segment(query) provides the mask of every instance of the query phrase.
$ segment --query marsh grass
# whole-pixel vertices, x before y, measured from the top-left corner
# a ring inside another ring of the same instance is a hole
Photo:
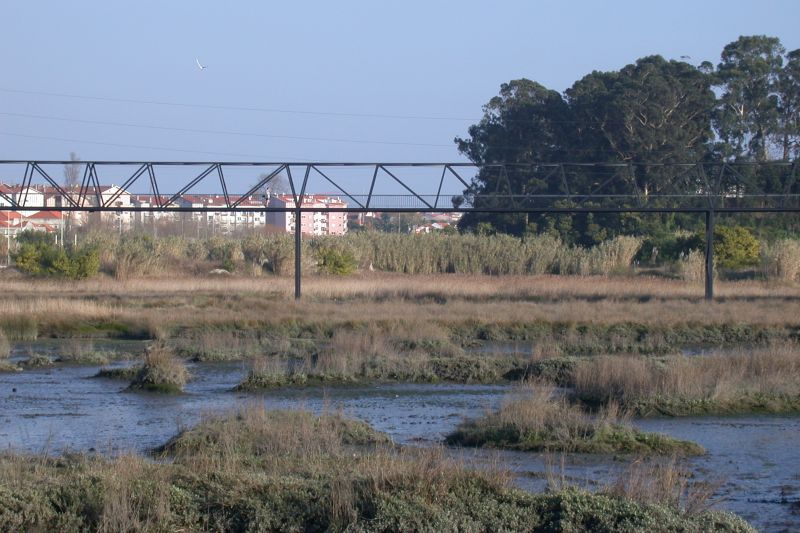
[[[612,402],[593,416],[588,415],[577,406],[570,404],[563,394],[554,387],[542,381],[532,381],[519,386],[510,397],[506,398],[498,411],[488,413],[481,418],[464,422],[445,439],[451,445],[494,447],[527,451],[594,453],[608,454],[613,453],[660,455],[670,454],[695,455],[704,453],[702,447],[690,442],[677,440],[664,435],[642,432],[630,426],[630,414],[622,411]]]
[[[609,483],[600,490],[604,493],[643,504],[664,504],[677,508],[690,515],[698,515],[707,511],[718,503],[715,495],[722,484],[721,480],[697,480],[692,472],[674,456],[665,460],[638,458],[629,464]]]
[[[0,358],[0,373],[5,373],[18,372],[22,370],[18,365],[9,361]]]
[[[757,348],[741,348],[698,356],[679,356],[660,359],[649,359],[640,357],[608,356],[588,359],[575,366],[571,382],[574,397],[592,406],[602,406],[614,401],[641,415],[678,415],[749,412],[790,412],[800,410],[800,348],[796,342],[785,342]]]
[[[195,336],[175,338],[171,343],[179,353],[183,356],[199,362],[215,362],[251,359],[263,353],[264,347],[257,336],[242,334],[241,331],[219,330],[202,330]]]
[[[45,368],[54,366],[54,362],[51,358],[45,355],[33,353],[29,353],[27,358],[20,363],[23,368],[30,369]]]
[[[155,452],[156,461],[125,453],[112,459],[75,454],[57,458],[0,453],[0,531],[143,531],[402,531],[425,530],[448,531],[548,531],[556,515],[563,530],[580,531],[588,524],[599,524],[609,533],[635,530],[751,532],[748,524],[729,514],[713,512],[692,516],[667,504],[643,505],[623,498],[571,489],[545,494],[529,494],[509,487],[510,477],[507,472],[469,470],[439,449],[400,448],[367,425],[329,412],[268,411],[262,406],[248,406],[224,415],[204,415],[199,425],[180,433]]]
[[[129,385],[129,390],[141,390],[153,392],[172,393],[181,393],[190,375],[184,363],[169,349],[162,343],[158,343],[149,347],[145,352],[142,365]]]
[[[126,381],[130,382],[134,380],[140,372],[142,368],[142,365],[127,366],[129,367],[113,368],[101,367],[93,377],[98,378],[112,379]]]
[[[10,355],[11,350],[11,346],[7,337],[2,329],[0,329],[0,360],[8,358]]]
[[[511,338],[514,329],[522,329],[520,338],[533,339],[531,326],[549,325],[539,338],[551,338],[560,343],[570,339],[554,329],[575,331],[571,342],[585,345],[585,333],[615,327],[640,327],[662,337],[655,347],[661,351],[685,342],[720,344],[714,336],[752,330],[751,336],[766,330],[769,335],[787,336],[795,325],[787,318],[800,313],[800,289],[747,282],[717,284],[718,301],[709,304],[702,299],[702,288],[672,281],[647,278],[630,279],[569,277],[413,276],[378,275],[338,280],[310,277],[304,279],[304,302],[293,302],[291,280],[233,279],[225,283],[216,280],[188,279],[91,280],[81,283],[0,281],[0,326],[11,340],[34,339],[38,336],[174,339],[180,336],[196,339],[204,332],[226,331],[253,332],[283,340],[303,336],[320,340],[342,326],[378,324],[389,333],[392,323],[413,332],[432,325],[445,331],[452,341],[429,339],[430,350],[453,350],[483,330],[500,332]],[[217,340],[208,337],[208,355],[215,353]],[[643,332],[631,330],[634,342]],[[739,342],[742,336],[720,341]],[[704,338],[701,329],[712,330]]]
[[[443,334],[439,328],[421,328],[419,336],[414,340],[401,340],[412,336],[406,325],[391,327],[389,334],[374,323],[362,328],[337,330],[322,349],[311,351],[302,358],[272,357],[260,357],[254,361],[246,378],[237,386],[236,390],[258,390],[291,385],[336,384],[397,381],[406,382],[434,382],[483,383],[514,379],[519,375],[522,362],[514,357],[497,357],[485,354],[461,355],[462,351],[453,347],[448,338],[435,338]]]
[[[96,350],[94,345],[91,340],[71,339],[67,339],[60,347],[57,359],[58,362],[80,365],[104,365],[109,363],[109,354]]]

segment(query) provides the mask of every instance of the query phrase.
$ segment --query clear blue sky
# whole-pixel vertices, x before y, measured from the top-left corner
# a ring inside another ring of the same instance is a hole
[[[3,2],[0,15],[0,159],[65,159],[72,150],[83,159],[219,160],[460,161],[452,141],[481,116],[481,107],[505,81],[526,76],[561,92],[589,71],[617,69],[645,55],[691,56],[691,62],[718,61],[723,46],[744,34],[764,34],[779,37],[787,49],[800,48],[800,2],[795,0],[729,1],[513,1],[293,2],[39,1]],[[192,106],[152,105],[106,99],[170,102]],[[221,134],[221,130],[261,136]],[[199,71],[195,57],[208,67]],[[54,94],[101,98],[68,98]]]

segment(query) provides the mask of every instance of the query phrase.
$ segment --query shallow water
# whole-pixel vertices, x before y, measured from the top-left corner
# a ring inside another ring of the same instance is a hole
[[[175,396],[125,392],[126,382],[93,378],[99,368],[74,366],[37,369],[14,374],[0,374],[0,448],[57,453],[66,450],[93,450],[110,454],[131,450],[142,451],[161,444],[183,427],[194,424],[202,413],[234,408],[248,402],[263,402],[273,408],[341,409],[348,415],[367,421],[377,429],[389,433],[399,444],[436,445],[463,417],[475,416],[496,407],[509,387],[501,385],[463,385],[391,384],[351,387],[284,389],[259,394],[239,393],[230,391],[247,373],[248,363],[190,364],[193,377],[184,394]],[[698,442],[708,450],[708,455],[688,461],[699,478],[720,481],[721,507],[737,512],[763,531],[800,531],[800,454],[797,450],[800,439],[800,417],[744,417],[642,420],[636,423],[643,428]],[[554,460],[541,454],[456,450],[451,453],[478,464],[500,464],[517,474],[517,483],[525,489],[542,490],[548,470],[567,477],[579,484],[604,485],[628,463],[609,457],[570,455],[555,458],[556,467],[548,464]]]

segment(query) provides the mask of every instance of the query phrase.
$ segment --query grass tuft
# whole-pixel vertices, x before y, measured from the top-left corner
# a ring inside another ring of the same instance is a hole
[[[189,378],[189,374],[184,363],[179,359],[162,343],[153,345],[145,352],[143,364],[134,377],[129,387],[130,390],[140,390],[164,393],[180,393]]]
[[[677,440],[667,436],[639,431],[630,425],[629,417],[612,404],[595,416],[586,415],[578,406],[570,404],[560,391],[545,382],[538,381],[524,383],[505,401],[497,412],[490,413],[479,419],[464,422],[445,439],[448,445],[491,447],[529,451],[589,453],[607,454],[616,453],[647,455],[696,455],[704,453],[703,447],[690,442]]]

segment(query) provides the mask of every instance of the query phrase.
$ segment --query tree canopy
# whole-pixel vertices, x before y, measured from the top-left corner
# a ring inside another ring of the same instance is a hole
[[[562,94],[529,79],[517,79],[501,85],[500,92],[484,106],[482,120],[468,128],[468,137],[454,139],[460,152],[482,168],[464,194],[464,200],[477,207],[491,207],[493,194],[563,194],[564,181],[516,164],[567,162],[630,162],[654,164],[634,167],[610,186],[609,193],[636,191],[643,195],[686,192],[686,183],[678,183],[675,174],[655,165],[666,163],[726,162],[793,160],[800,154],[800,50],[787,52],[776,37],[744,36],[724,47],[718,66],[707,62],[697,66],[656,55],[641,58],[615,72],[593,71],[577,81]],[[460,229],[515,233],[551,231],[571,241],[589,244],[617,233],[631,233],[642,229],[641,220],[633,215],[538,217],[530,220],[526,215],[468,213],[460,223]],[[605,178],[595,170],[588,170],[582,175],[570,177],[586,189]],[[675,216],[664,216],[660,225],[675,223]],[[771,176],[753,176],[754,180],[770,181]],[[491,167],[494,162],[512,166]]]

